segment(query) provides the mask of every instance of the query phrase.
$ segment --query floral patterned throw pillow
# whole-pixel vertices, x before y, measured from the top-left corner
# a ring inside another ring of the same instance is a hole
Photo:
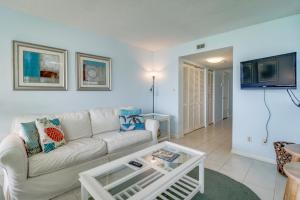
[[[41,119],[37,119],[36,122],[36,126],[38,130],[40,137],[40,141],[42,148],[43,152],[47,153],[65,144],[65,139],[64,134],[62,130],[60,120],[58,119],[51,119],[43,118]]]

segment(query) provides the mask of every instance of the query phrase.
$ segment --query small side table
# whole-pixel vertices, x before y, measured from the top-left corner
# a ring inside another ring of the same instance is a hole
[[[287,145],[284,147],[285,151],[291,154],[292,156],[292,162],[300,162],[300,144],[290,144],[288,145]]]
[[[147,119],[154,119],[159,121],[160,125],[160,127],[164,127],[160,124],[166,123],[166,130],[160,129],[161,132],[157,139],[159,143],[165,141],[170,140],[170,122],[170,115],[165,114],[153,113],[149,113],[147,114],[143,114],[144,118]]]
[[[284,171],[288,177],[288,179],[285,190],[284,199],[285,200],[300,200],[300,162],[292,162],[285,165],[284,166]]]

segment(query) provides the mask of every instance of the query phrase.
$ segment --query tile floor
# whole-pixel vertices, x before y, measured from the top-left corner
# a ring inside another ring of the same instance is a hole
[[[214,125],[212,125],[207,128],[200,129],[185,135],[185,137],[178,139],[173,139],[173,142],[191,147],[205,152],[208,154],[205,163],[206,167],[215,170],[228,176],[246,185],[250,188],[263,200],[282,200],[283,198],[286,181],[286,179],[276,171],[276,166],[272,164],[267,163],[244,157],[231,153],[231,120],[227,119]]]

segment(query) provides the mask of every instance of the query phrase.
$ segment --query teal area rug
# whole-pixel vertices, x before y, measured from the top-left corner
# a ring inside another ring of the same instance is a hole
[[[205,171],[205,189],[204,194],[197,193],[192,200],[260,200],[260,199],[254,192],[244,185],[230,178],[229,177],[217,172],[206,168]],[[198,178],[198,168],[196,168],[188,174],[192,177],[197,178]]]

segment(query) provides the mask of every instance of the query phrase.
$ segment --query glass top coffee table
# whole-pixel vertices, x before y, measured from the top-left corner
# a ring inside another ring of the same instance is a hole
[[[82,200],[88,200],[92,199],[99,200],[151,200],[153,199],[164,200],[175,199],[173,200],[186,199],[190,199],[198,192],[204,193],[204,165],[205,153],[170,142],[163,142],[137,152],[102,165],[79,174],[80,178]],[[199,167],[197,179],[188,175],[195,167]],[[130,161],[135,161],[143,165],[139,167],[129,164]]]

